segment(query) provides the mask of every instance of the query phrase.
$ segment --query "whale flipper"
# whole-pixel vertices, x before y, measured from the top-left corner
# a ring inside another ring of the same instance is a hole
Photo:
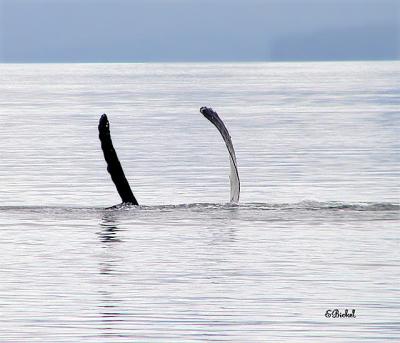
[[[110,132],[109,126],[109,122],[105,113],[100,118],[98,127],[99,133],[99,137],[101,142],[101,146],[107,166],[107,170],[110,174],[113,181],[121,198],[123,203],[126,203],[134,205],[138,205],[138,202],[133,194],[129,184],[126,178],[123,170],[112,142]]]
[[[238,172],[236,159],[235,152],[231,139],[230,135],[226,127],[223,122],[220,118],[217,113],[210,108],[205,107],[201,107],[200,111],[210,122],[214,124],[222,136],[228,150],[230,159],[230,202],[235,203],[239,203],[240,189],[240,181]]]

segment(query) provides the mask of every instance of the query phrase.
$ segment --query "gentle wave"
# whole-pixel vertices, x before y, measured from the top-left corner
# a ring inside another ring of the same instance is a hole
[[[324,211],[328,210],[337,211],[341,210],[356,211],[367,211],[371,212],[382,211],[400,211],[400,204],[384,202],[369,202],[349,203],[334,201],[329,202],[303,201],[298,203],[247,203],[237,204],[227,203],[223,204],[213,203],[195,203],[187,204],[169,205],[147,206],[146,205],[134,206],[125,204],[121,204],[105,209],[108,210],[167,210],[193,209],[214,210],[218,209],[225,210],[237,209],[246,210],[269,210],[273,211],[279,210],[286,211],[295,210]]]
[[[269,210],[273,211],[279,210],[286,211],[295,210],[324,211],[328,210],[337,211],[341,210],[356,211],[369,211],[373,212],[380,211],[400,211],[400,204],[384,202],[364,202],[350,203],[335,201],[322,202],[314,201],[303,201],[296,203],[243,203],[239,204],[225,203],[195,203],[171,205],[141,205],[137,206],[126,204],[120,204],[110,207],[105,208],[99,207],[63,207],[41,206],[0,206],[0,212],[12,211],[16,212],[20,211],[39,212],[57,212],[61,211],[70,212],[77,212],[81,211],[86,212],[113,211],[152,211],[192,209],[207,210],[229,210],[233,209],[250,210]]]

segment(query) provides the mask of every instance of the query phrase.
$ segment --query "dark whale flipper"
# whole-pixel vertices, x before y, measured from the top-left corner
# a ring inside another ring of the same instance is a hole
[[[214,124],[222,136],[228,150],[230,159],[230,202],[235,203],[239,203],[240,189],[240,181],[237,166],[236,158],[235,153],[229,132],[223,122],[220,118],[217,113],[210,108],[205,107],[201,107],[200,111],[210,122]]]
[[[133,194],[120,163],[116,152],[113,146],[111,138],[109,126],[109,122],[106,114],[103,114],[100,119],[98,128],[99,132],[99,137],[101,142],[101,146],[107,165],[107,169],[110,174],[113,181],[121,198],[123,203],[126,203],[134,205],[138,205],[138,202]]]

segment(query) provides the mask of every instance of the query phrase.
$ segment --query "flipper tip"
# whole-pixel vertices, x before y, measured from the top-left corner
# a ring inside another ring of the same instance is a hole
[[[100,131],[101,131],[106,128],[109,128],[109,122],[106,114],[103,114],[100,118],[99,123],[99,127],[98,127]]]
[[[200,113],[209,120],[214,117],[219,115],[210,107],[206,107],[204,106],[200,108]]]
[[[209,108],[205,106],[202,106],[200,109],[200,113],[204,115],[208,112],[215,112],[211,109],[213,108]]]

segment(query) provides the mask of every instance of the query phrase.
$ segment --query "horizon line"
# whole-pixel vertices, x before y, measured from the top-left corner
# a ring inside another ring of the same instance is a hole
[[[0,64],[162,64],[189,64],[212,63],[218,64],[219,63],[290,63],[304,63],[327,62],[391,62],[400,61],[400,56],[395,58],[387,58],[345,59],[298,59],[300,60],[293,59],[271,60],[158,60],[128,61],[124,60],[106,61],[70,61],[66,60],[58,61],[51,60],[45,61],[25,61],[21,60],[11,61],[0,61]]]

